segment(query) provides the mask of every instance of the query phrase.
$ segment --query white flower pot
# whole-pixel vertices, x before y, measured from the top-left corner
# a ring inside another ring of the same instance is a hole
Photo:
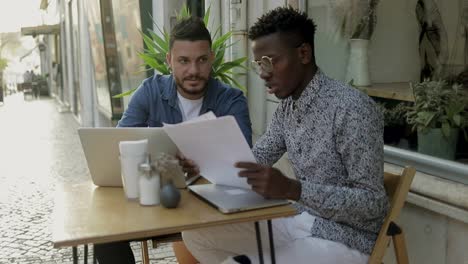
[[[350,39],[350,52],[347,66],[346,81],[349,82],[353,79],[353,84],[357,86],[370,86],[371,84],[368,63],[368,50],[369,40],[363,39]]]

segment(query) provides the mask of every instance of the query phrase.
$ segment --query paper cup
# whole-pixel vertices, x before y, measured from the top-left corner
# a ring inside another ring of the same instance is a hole
[[[146,154],[142,155],[133,155],[119,156],[120,161],[121,165],[121,174],[124,191],[127,199],[131,200],[135,200],[139,198],[139,177],[144,173],[139,171],[139,165],[145,162]]]

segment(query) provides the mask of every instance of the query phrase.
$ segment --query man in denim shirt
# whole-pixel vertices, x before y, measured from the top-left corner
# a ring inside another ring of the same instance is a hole
[[[207,112],[211,111],[217,116],[223,116],[230,115],[234,116],[249,145],[251,145],[251,125],[246,98],[240,90],[231,87],[211,77],[212,66],[215,56],[211,48],[211,37],[203,22],[200,18],[191,17],[178,22],[173,28],[170,39],[170,52],[165,56],[172,71],[171,75],[167,76],[158,74],[145,80],[132,96],[127,109],[118,123],[118,127],[161,127],[163,123],[174,124],[189,120]],[[111,263],[135,263],[133,253],[127,241],[105,244],[97,244],[94,248],[96,256],[100,264]],[[195,165],[192,171],[193,163],[187,159],[183,163],[189,165],[185,170],[191,177],[198,169]]]

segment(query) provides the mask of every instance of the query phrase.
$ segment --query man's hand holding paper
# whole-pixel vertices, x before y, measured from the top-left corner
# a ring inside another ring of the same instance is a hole
[[[179,165],[182,167],[183,171],[187,174],[187,178],[191,178],[199,175],[200,174],[200,170],[193,160],[187,158],[180,152],[179,151],[176,155],[179,161]]]
[[[248,162],[239,162],[235,164],[235,166],[244,170],[239,172],[239,176],[246,179],[248,184],[252,186],[252,190],[256,192],[266,198],[287,199],[286,194],[290,183],[288,178],[282,174],[282,172],[275,168],[269,166],[265,166],[260,164]]]

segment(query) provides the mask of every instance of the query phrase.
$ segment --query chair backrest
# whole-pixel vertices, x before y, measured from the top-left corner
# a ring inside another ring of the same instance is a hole
[[[369,263],[381,263],[381,261],[384,256],[390,240],[391,236],[387,235],[387,231],[391,222],[396,222],[397,217],[398,218],[403,207],[408,193],[413,179],[416,172],[415,168],[406,166],[400,175],[385,172],[384,177],[384,183],[386,191],[390,201],[390,209],[380,230],[376,243],[369,259]]]

